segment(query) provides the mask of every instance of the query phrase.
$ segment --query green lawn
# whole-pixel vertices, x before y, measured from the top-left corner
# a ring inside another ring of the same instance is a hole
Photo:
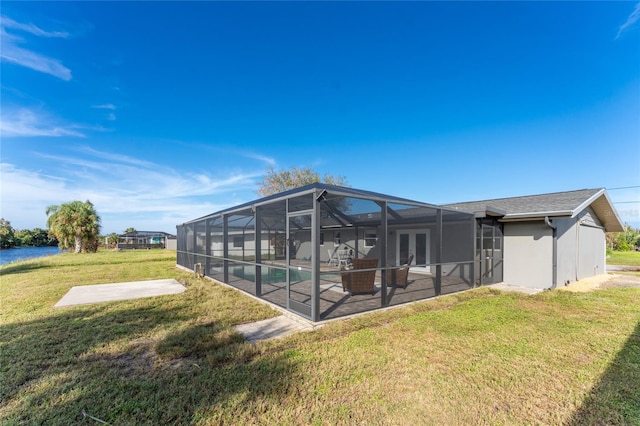
[[[503,293],[485,288],[331,323],[320,329],[254,345],[245,343],[231,326],[276,315],[270,308],[227,288],[175,269],[175,252],[153,251],[105,252],[89,255],[67,254],[1,266],[0,424],[98,424],[82,415],[82,411],[112,424],[316,424],[320,425],[353,424],[638,424],[640,413],[640,288],[617,288],[588,293],[552,291],[533,296]],[[55,310],[53,306],[72,285],[173,277],[189,283],[184,294]]]
[[[607,255],[607,263],[613,265],[619,265],[640,266],[640,251],[613,251]]]

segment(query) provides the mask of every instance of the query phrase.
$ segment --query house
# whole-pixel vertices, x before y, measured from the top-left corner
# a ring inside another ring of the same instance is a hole
[[[444,207],[474,213],[482,227],[480,244],[486,243],[477,249],[484,253],[478,259],[481,279],[505,282],[514,285],[536,288],[555,288],[583,278],[606,273],[606,253],[605,232],[620,232],[625,230],[605,190],[600,188],[470,202],[450,204]],[[491,261],[498,262],[503,262],[502,274]],[[502,234],[502,246],[498,239],[491,240],[492,234]],[[497,256],[495,251],[503,252]]]
[[[124,249],[141,249],[162,248],[166,248],[170,249],[173,244],[175,250],[177,236],[159,231],[133,231],[118,235],[118,243],[117,248],[121,250]]]
[[[224,283],[314,321],[323,320],[465,290],[483,285],[501,282],[539,288],[551,288],[605,271],[605,232],[623,229],[604,188],[439,206],[358,189],[315,183],[211,214],[177,226],[177,265]]]

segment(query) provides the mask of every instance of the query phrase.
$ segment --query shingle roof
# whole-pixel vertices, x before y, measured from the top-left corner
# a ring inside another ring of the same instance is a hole
[[[522,214],[528,213],[535,214],[553,212],[571,212],[602,190],[600,187],[597,189],[586,189],[564,192],[505,198],[449,204],[443,206],[469,212],[483,211],[489,206],[505,211],[507,215]]]
[[[594,209],[608,231],[615,231],[622,230],[622,224],[608,198],[605,188],[594,188],[562,192],[496,199],[448,204],[441,206],[471,213],[491,211],[497,211],[504,214],[504,219],[538,218],[546,216],[567,216],[572,217],[591,205]]]
[[[117,235],[124,238],[127,237],[139,237],[156,236],[175,237],[175,235],[169,234],[165,232],[161,231],[136,231],[138,230],[130,232]]]

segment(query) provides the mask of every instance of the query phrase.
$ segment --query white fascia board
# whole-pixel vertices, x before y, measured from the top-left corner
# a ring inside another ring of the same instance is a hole
[[[573,210],[573,213],[571,217],[573,218],[589,206],[597,199],[603,194],[606,194],[604,188],[602,188],[596,193],[590,197]],[[607,199],[610,203],[610,201],[607,196]]]
[[[566,211],[560,211],[538,212],[520,213],[512,214],[508,214],[503,217],[503,221],[516,220],[542,220],[546,217],[572,217],[574,211],[568,210]]]

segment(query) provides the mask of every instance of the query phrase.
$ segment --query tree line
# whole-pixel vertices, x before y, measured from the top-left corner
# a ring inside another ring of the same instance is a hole
[[[73,249],[76,253],[85,252],[96,252],[100,243],[100,218],[91,202],[87,200],[86,202],[74,201],[58,205],[50,205],[46,210],[48,231],[37,227],[33,230],[24,230],[16,231],[11,225],[9,221],[4,219],[0,219],[0,247],[4,249],[23,246],[57,246],[61,249]]]
[[[54,236],[49,234],[48,230],[40,228],[17,230],[12,227],[10,221],[0,218],[0,248],[5,249],[20,247],[35,247],[54,246],[58,245],[58,241]]]
[[[611,250],[624,251],[635,250],[640,248],[640,229],[636,229],[626,224],[624,232],[610,233],[606,233],[607,248]]]

